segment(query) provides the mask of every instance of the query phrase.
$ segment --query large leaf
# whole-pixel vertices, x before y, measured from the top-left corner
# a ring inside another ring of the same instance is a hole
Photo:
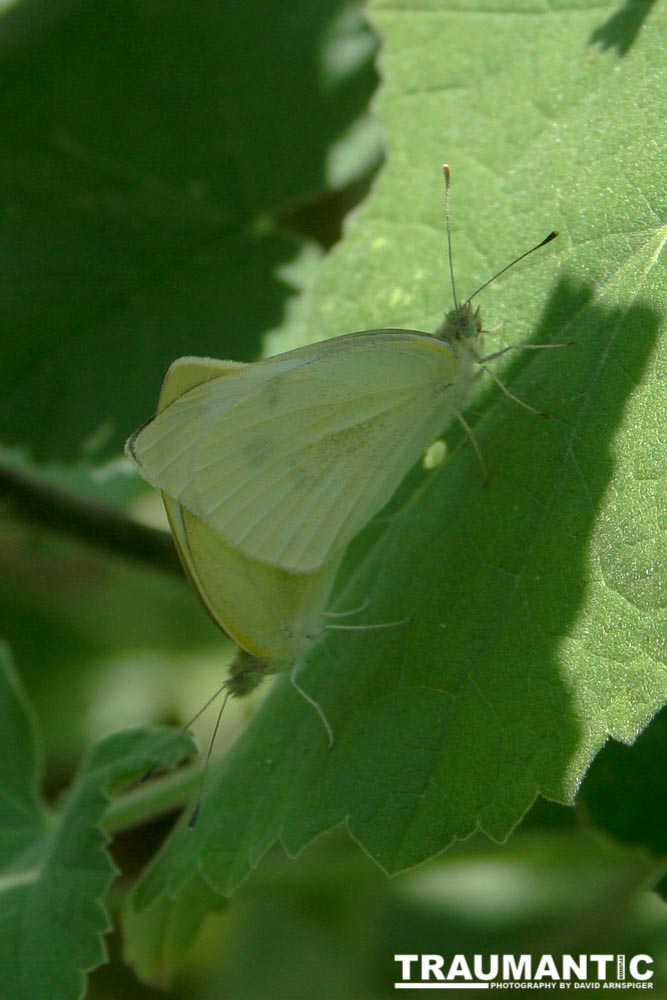
[[[474,455],[460,432],[450,434],[450,457],[435,473],[416,475],[351,552],[341,575],[340,609],[370,602],[360,621],[411,620],[395,630],[328,636],[301,671],[300,682],[326,712],[337,739],[330,751],[320,719],[284,680],[212,779],[196,833],[179,829],[140,887],[134,905],[140,909],[167,890],[173,906],[201,880],[230,893],[277,838],[293,854],[319,833],[342,822],[381,866],[391,873],[424,860],[479,828],[498,841],[506,838],[538,794],[570,802],[590,761],[610,734],[627,742],[634,738],[667,696],[665,673],[665,341],[660,337],[665,298],[664,108],[667,15],[655,9],[624,59],[589,42],[612,9],[521,3],[501,11],[493,2],[377,3],[372,14],[382,35],[383,92],[377,106],[392,156],[373,195],[351,221],[346,239],[320,273],[296,341],[377,325],[433,329],[447,297],[440,162],[453,164],[455,264],[460,288],[467,291],[555,224],[562,230],[560,250],[551,247],[483,294],[487,326],[506,325],[489,339],[489,350],[508,342],[572,342],[564,349],[506,356],[496,368],[514,393],[551,416],[538,418],[507,399],[494,384],[481,387],[469,417],[491,476],[484,489]]]
[[[147,0],[120,0],[112,5],[87,0],[74,4],[18,4],[0,19],[0,132],[3,150],[0,184],[6,214],[0,240],[4,285],[0,420],[4,442],[20,441],[41,458],[75,458],[85,443],[109,454],[151,412],[163,372],[174,357],[184,353],[251,358],[257,354],[260,332],[279,324],[290,287],[277,271],[302,253],[303,243],[272,231],[266,217],[328,187],[353,181],[377,159],[377,145],[360,118],[375,82],[371,61],[375,44],[358,11],[339,0],[249,0],[239,5],[208,0],[192,5],[154,4]]]

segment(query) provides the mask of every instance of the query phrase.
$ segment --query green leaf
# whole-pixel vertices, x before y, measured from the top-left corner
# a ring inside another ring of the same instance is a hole
[[[49,828],[48,815],[38,796],[37,787],[39,755],[36,743],[34,719],[19,681],[14,672],[6,646],[0,643],[0,683],[2,687],[0,698],[0,863],[4,871],[10,870],[40,837],[46,834]]]
[[[382,46],[383,89],[377,107],[392,154],[370,200],[350,221],[346,238],[323,266],[308,301],[298,337],[307,340],[367,327],[435,328],[447,296],[440,165],[446,158],[454,170],[453,234],[458,285],[467,293],[555,224],[562,238],[486,291],[481,303],[487,327],[506,326],[488,337],[489,352],[509,343],[569,343],[560,350],[508,354],[493,366],[512,393],[550,416],[534,417],[486,380],[467,415],[491,474],[487,488],[462,432],[451,430],[447,462],[431,474],[417,471],[351,551],[339,577],[338,610],[369,605],[354,621],[377,624],[409,618],[409,624],[379,632],[328,635],[300,669],[299,682],[324,710],[337,740],[331,751],[318,716],[283,679],[211,781],[195,836],[179,828],[136,892],[138,910],[168,891],[172,901],[202,878],[225,894],[233,890],[277,839],[291,855],[336,824],[345,823],[364,849],[389,873],[417,864],[477,830],[505,840],[538,795],[570,803],[590,762],[609,735],[629,742],[667,698],[664,662],[667,450],[664,425],[667,352],[662,329],[665,295],[664,91],[667,14],[654,9],[625,59],[588,42],[608,14],[603,8],[525,3],[500,11],[495,3],[378,3],[372,7]]]
[[[185,892],[178,895],[175,905],[162,898],[158,898],[153,905],[138,914],[133,908],[129,896],[124,915],[124,959],[131,965],[142,980],[165,988],[169,986],[173,973],[189,950],[204,918],[225,906],[224,899],[203,879],[193,878]]]
[[[122,0],[111,7],[96,0],[35,10],[25,3],[5,12],[0,88],[2,156],[0,187],[6,215],[0,247],[6,291],[0,376],[4,389],[0,410],[4,443],[22,442],[39,458],[72,459],[84,448],[98,456],[117,451],[128,434],[151,414],[161,379],[170,361],[182,353],[252,359],[262,332],[278,325],[292,289],[279,270],[303,254],[303,241],[272,231],[268,217],[330,186],[349,185],[378,161],[375,131],[360,119],[376,80],[371,60],[376,43],[354,8],[335,0],[314,4],[307,0],[259,0],[231,5],[209,0],[188,7]]]
[[[163,752],[173,765],[187,748],[168,731],[122,733],[109,738],[92,749],[59,814],[48,816],[35,791],[39,776],[30,714],[5,648],[0,649],[0,748],[3,765],[0,771],[0,854],[2,869],[0,880],[0,994],[7,1000],[65,1000],[82,996],[85,972],[99,965],[106,957],[102,936],[109,928],[109,918],[102,899],[117,870],[106,849],[107,837],[98,826],[109,800],[107,790],[138,776]]]

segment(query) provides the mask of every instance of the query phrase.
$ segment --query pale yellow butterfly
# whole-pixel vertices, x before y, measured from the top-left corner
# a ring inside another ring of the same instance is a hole
[[[199,363],[210,366],[210,376],[174,400],[130,438],[126,447],[145,479],[207,525],[222,543],[251,561],[302,574],[325,572],[342,554],[351,540],[388,501],[406,474],[453,416],[459,418],[475,443],[461,412],[469,397],[476,368],[510,349],[561,345],[512,345],[485,357],[480,351],[482,328],[479,312],[470,301],[488,282],[463,303],[456,302],[434,335],[411,330],[381,329],[344,335],[246,365],[203,360]],[[498,274],[558,235],[554,231]],[[451,237],[448,223],[449,254],[451,271]],[[166,380],[178,371],[172,366]],[[174,363],[192,365],[194,359]],[[449,170],[444,169],[449,191]]]
[[[209,615],[250,657],[240,657],[239,663],[245,664],[252,675],[277,672],[292,666],[308,649],[323,627],[322,618],[343,553],[338,553],[313,573],[295,573],[253,560],[226,544],[209,525],[163,492],[163,500],[176,546],[187,576]],[[218,382],[244,366],[234,363],[184,357],[172,365],[165,379],[159,401],[159,412],[171,405],[195,386],[208,383],[212,378]],[[242,671],[233,668],[230,689],[235,693],[246,693],[249,680]]]
[[[230,668],[230,677],[223,687],[229,695],[238,697],[249,693],[266,675],[291,670],[291,681],[295,688],[318,711],[333,744],[333,731],[318,703],[298,685],[297,673],[304,656],[325,629],[366,629],[383,628],[389,625],[343,625],[326,622],[329,597],[344,551],[338,552],[326,563],[311,573],[294,573],[253,560],[228,545],[200,518],[163,493],[163,500],[177,550],[187,576],[211,619],[236,642],[240,649]],[[158,406],[159,412],[196,386],[213,378],[221,380],[242,366],[236,363],[184,357],[172,365],[163,384]]]

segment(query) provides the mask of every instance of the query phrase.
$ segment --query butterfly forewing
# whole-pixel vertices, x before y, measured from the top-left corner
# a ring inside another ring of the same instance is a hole
[[[247,366],[229,368],[185,392],[135,435],[130,448],[147,479],[204,521],[226,543],[252,559],[304,574],[319,569],[344,547],[387,502],[408,471],[462,403],[459,360],[448,344],[424,334],[408,331],[381,330],[349,335],[319,343]]]

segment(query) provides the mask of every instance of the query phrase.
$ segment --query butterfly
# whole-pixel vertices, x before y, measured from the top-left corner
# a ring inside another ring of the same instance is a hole
[[[147,481],[208,526],[220,541],[247,559],[291,572],[308,574],[322,571],[342,556],[349,543],[387,503],[407,473],[454,416],[476,442],[461,412],[469,399],[475,374],[486,362],[510,349],[563,346],[559,345],[511,345],[484,357],[481,348],[482,322],[471,299],[490,282],[486,282],[468,300],[454,305],[434,334],[392,328],[349,333],[248,364],[192,358],[180,358],[169,368],[164,385],[181,385],[185,373],[198,365],[207,376],[162,405],[157,415],[129,438],[125,449]],[[554,232],[502,270],[499,274],[559,235]],[[515,399],[502,383],[490,372],[505,393]]]
[[[292,686],[318,712],[333,745],[333,730],[320,706],[298,683],[297,674],[304,657],[326,629],[367,630],[390,627],[403,623],[361,624],[345,625],[328,621],[327,609],[331,592],[344,552],[339,551],[316,570],[308,573],[292,572],[252,559],[225,543],[208,524],[163,492],[163,500],[176,548],[187,577],[209,616],[239,647],[223,689],[228,696],[242,697],[248,694],[268,675],[290,670]],[[239,364],[192,358],[179,360],[170,370],[164,382],[158,405],[158,413],[196,386],[207,383],[211,377],[220,379],[239,368]]]

